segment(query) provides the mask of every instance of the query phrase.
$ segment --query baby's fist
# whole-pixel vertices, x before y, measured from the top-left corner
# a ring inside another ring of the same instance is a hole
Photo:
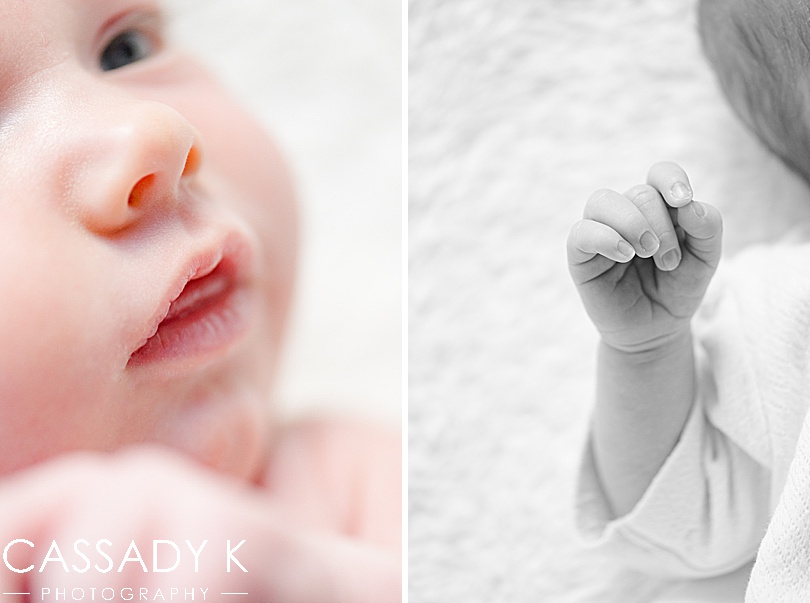
[[[703,296],[720,258],[723,221],[715,207],[694,200],[688,177],[681,167],[674,163],[665,162],[654,165],[649,171],[646,184],[634,186],[623,194],[601,188],[590,197],[585,207],[583,218],[572,227],[568,240],[569,269],[588,313],[607,343],[630,349],[649,346],[651,342],[685,328]]]

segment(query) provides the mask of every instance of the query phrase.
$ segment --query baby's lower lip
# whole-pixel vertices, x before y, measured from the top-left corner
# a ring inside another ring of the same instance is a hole
[[[249,320],[249,302],[247,291],[239,287],[227,272],[218,268],[209,275],[187,284],[182,294],[172,304],[167,315],[160,324],[155,334],[131,355],[127,366],[138,367],[146,365],[179,363],[184,365],[213,358],[223,354],[247,331]]]

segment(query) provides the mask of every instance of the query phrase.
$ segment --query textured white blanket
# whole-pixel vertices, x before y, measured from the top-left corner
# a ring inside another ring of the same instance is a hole
[[[745,603],[767,603],[771,601],[794,603],[804,603],[810,596],[810,576],[808,569],[810,522],[810,503],[808,496],[810,477],[810,414],[804,423],[786,485],[770,526],[764,538],[752,573]]]
[[[572,535],[572,487],[592,398],[596,337],[567,278],[564,239],[592,189],[605,186],[621,191],[642,180],[650,163],[666,158],[680,162],[690,174],[697,199],[717,204],[725,214],[727,254],[755,241],[802,235],[810,221],[810,194],[738,124],[720,96],[700,52],[693,24],[693,2],[612,0],[512,0],[410,0],[409,5],[410,386],[409,430],[410,484],[410,595],[418,603],[505,601],[601,602],[666,601],[741,601],[745,575],[686,585],[669,585],[621,571],[611,561],[582,554]]]

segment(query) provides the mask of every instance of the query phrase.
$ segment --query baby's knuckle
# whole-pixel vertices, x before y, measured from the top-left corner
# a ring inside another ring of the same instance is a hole
[[[649,171],[657,170],[656,171],[660,170],[663,171],[680,170],[681,169],[679,165],[675,162],[670,160],[664,160],[653,163]]]
[[[612,194],[612,190],[605,188],[601,188],[596,190],[589,196],[588,200],[587,205],[597,205],[603,203],[609,199]]]
[[[160,482],[169,481],[178,474],[182,461],[174,454],[149,445],[131,447],[118,452],[116,456],[116,462],[122,471],[126,472],[130,475],[153,482]]]
[[[77,451],[60,458],[58,457],[51,462],[51,468],[57,471],[63,471],[68,472],[77,479],[87,479],[91,480],[98,479],[99,475],[109,471],[110,463],[107,456],[99,453],[88,451]]]
[[[573,224],[569,233],[567,243],[575,245],[582,237],[582,231],[584,220],[579,220]]]
[[[645,184],[640,184],[630,189],[626,195],[637,207],[641,208],[658,201],[658,193],[652,186]]]
[[[657,234],[660,244],[658,253],[662,254],[671,249],[675,249],[679,247],[678,238],[674,230],[668,230]]]

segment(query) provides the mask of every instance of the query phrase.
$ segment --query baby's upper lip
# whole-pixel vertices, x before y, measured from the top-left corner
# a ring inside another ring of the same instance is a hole
[[[141,348],[157,331],[160,325],[169,313],[173,302],[179,298],[189,282],[202,278],[210,274],[221,264],[227,264],[229,274],[235,285],[241,283],[247,276],[251,260],[251,248],[244,236],[236,232],[230,232],[213,243],[203,247],[186,258],[158,299],[153,313],[140,329],[135,345],[131,346],[130,354]]]

